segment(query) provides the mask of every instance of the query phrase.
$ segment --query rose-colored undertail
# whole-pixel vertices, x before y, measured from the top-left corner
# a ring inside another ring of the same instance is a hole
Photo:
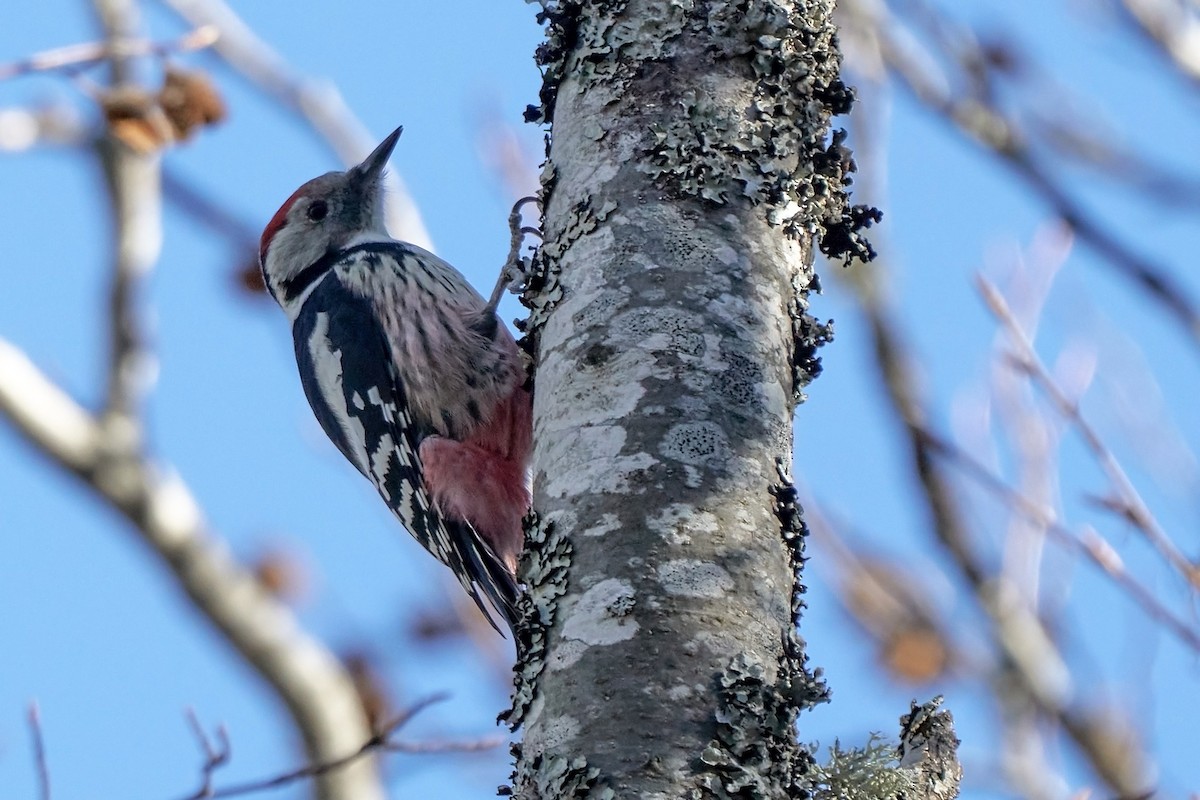
[[[488,421],[481,425],[463,442],[439,436],[428,437],[420,445],[419,456],[424,469],[424,480],[435,505],[447,518],[467,522],[479,533],[514,576],[523,543],[522,521],[530,506],[530,494],[527,477],[527,464],[531,447],[532,411],[530,393],[518,387],[495,411]]]

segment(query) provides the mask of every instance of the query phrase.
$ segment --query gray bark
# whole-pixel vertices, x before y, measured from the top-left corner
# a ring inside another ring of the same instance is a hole
[[[849,154],[827,139],[829,116],[848,107],[829,15],[832,3],[790,1],[630,0],[617,2],[542,2],[551,24],[541,59],[548,79],[537,114],[554,125],[549,164],[543,177],[546,239],[526,299],[531,308],[528,339],[536,357],[534,507],[539,513],[524,566],[532,620],[518,634],[521,658],[511,723],[526,725],[512,790],[520,797],[790,797],[801,791],[810,757],[794,740],[797,711],[824,697],[824,687],[809,672],[795,631],[803,534],[786,469],[792,458],[792,412],[816,366],[813,351],[829,332],[806,314],[815,234],[838,254],[862,250],[843,190]]]

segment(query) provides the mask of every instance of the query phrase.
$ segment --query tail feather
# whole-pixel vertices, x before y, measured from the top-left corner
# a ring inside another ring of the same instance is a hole
[[[510,630],[515,630],[518,613],[516,604],[520,593],[520,588],[513,574],[499,557],[468,522],[446,522],[461,545],[460,552],[464,557],[465,575],[460,575],[460,582],[488,621],[503,637],[503,632],[495,623],[480,595],[480,590],[494,609],[504,619]]]

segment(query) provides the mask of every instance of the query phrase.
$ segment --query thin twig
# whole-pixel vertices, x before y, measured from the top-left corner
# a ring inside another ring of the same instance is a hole
[[[111,39],[107,41],[75,44],[46,51],[6,64],[0,64],[0,81],[36,72],[83,68],[114,57],[129,58],[143,56],[162,56],[199,50],[209,47],[215,43],[219,35],[216,26],[202,25],[178,38],[167,42],[156,42],[144,39]]]
[[[113,473],[113,459],[96,420],[42,373],[18,348],[0,338],[0,411],[35,448],[81,479],[86,486],[124,516],[176,578],[184,592],[281,697],[304,738],[309,757],[317,763],[357,745],[369,735],[360,702],[348,675],[330,652],[301,629],[291,612],[265,589],[255,576],[232,558],[226,545],[211,534],[189,489],[169,465],[132,451],[121,457],[122,471]],[[370,764],[337,773],[322,790],[322,798],[352,797],[358,800],[374,800],[383,796]]]
[[[50,776],[41,721],[39,704],[35,701],[30,703],[28,710],[28,721],[34,754],[34,758],[39,789],[39,800],[48,800],[52,799]]]
[[[1082,554],[1105,574],[1153,619],[1193,650],[1200,652],[1200,634],[1159,602],[1152,592],[1139,583],[1129,574],[1115,549],[1095,531],[1087,530],[1081,535],[1076,535],[1055,519],[1052,511],[1027,498],[1007,484],[979,461],[926,428],[916,432],[930,451],[957,465],[964,473],[1015,510],[1041,526],[1061,544],[1071,551]]]
[[[419,713],[434,704],[446,700],[447,694],[437,694],[416,702],[404,710],[352,752],[342,757],[304,766],[269,778],[254,780],[213,790],[209,782],[211,771],[208,767],[220,753],[229,753],[227,740],[222,748],[213,748],[201,731],[199,735],[206,758],[206,770],[203,776],[204,784],[200,791],[187,796],[184,800],[204,800],[248,795],[319,777],[342,769],[375,751],[422,754],[452,752],[473,752],[496,747],[505,740],[501,737],[489,737],[473,741],[416,743],[394,741],[390,738]]]
[[[983,94],[957,98],[942,81],[931,75],[923,61],[912,54],[895,32],[900,26],[894,17],[878,12],[871,21],[881,57],[903,86],[919,101],[996,156],[1050,206],[1056,215],[1066,223],[1110,265],[1164,307],[1182,324],[1193,343],[1200,344],[1200,312],[1189,292],[1168,272],[1111,234],[1112,226],[1101,224],[1064,189],[1035,158],[1019,129]]]
[[[1082,414],[1078,402],[1068,398],[1047,370],[999,290],[983,276],[976,275],[976,285],[988,308],[1004,328],[1017,351],[1009,363],[1030,377],[1050,399],[1060,414],[1076,428],[1108,479],[1118,498],[1112,507],[1122,511],[1122,516],[1131,523],[1192,587],[1200,587],[1200,569],[1181,552],[1163,528],[1103,439]]]
[[[1175,0],[1120,0],[1121,4],[1142,35],[1155,46],[1171,65],[1190,80],[1200,84],[1200,47],[1196,46],[1200,38],[1200,13],[1195,8],[1189,9]]]
[[[186,714],[189,725],[202,749],[205,759],[201,769],[201,787],[191,796],[196,799],[213,797],[212,781],[216,770],[228,763],[231,757],[231,745],[226,728],[222,724],[216,728],[217,744],[214,745],[198,720],[194,709],[188,707]]]

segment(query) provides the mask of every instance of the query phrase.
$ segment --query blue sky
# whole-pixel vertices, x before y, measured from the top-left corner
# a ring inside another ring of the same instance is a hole
[[[179,471],[233,551],[250,559],[273,545],[298,553],[312,580],[300,613],[307,626],[338,649],[370,643],[402,701],[445,690],[454,700],[423,714],[408,730],[414,739],[488,735],[507,688],[465,642],[412,650],[403,633],[404,610],[436,604],[444,579],[321,435],[299,390],[286,323],[275,307],[239,292],[230,277],[240,254],[168,208],[162,261],[143,293],[160,371],[147,411],[153,450]],[[190,705],[204,721],[228,726],[235,750],[226,782],[270,775],[294,766],[299,752],[271,696],[193,611],[123,523],[0,424],[0,795],[32,797],[35,784],[24,717],[30,699],[41,704],[56,797],[172,798],[192,791],[200,757],[182,715]],[[506,214],[514,197],[480,155],[480,130],[498,120],[510,125],[534,161],[540,156],[542,132],[518,121],[541,82],[530,57],[541,36],[530,6],[517,1],[473,0],[459,19],[447,19],[443,4],[405,2],[344,5],[258,2],[239,13],[300,72],[333,80],[375,137],[406,126],[391,165],[407,182],[439,252],[485,291],[507,249]],[[899,96],[890,102],[884,226],[897,309],[908,325],[941,426],[964,394],[983,384],[995,330],[971,287],[974,272],[991,272],[1049,221],[1046,210],[997,166]],[[4,292],[0,292],[0,331],[87,405],[100,397],[105,343],[102,295],[110,255],[96,163],[81,154],[45,148],[0,158]],[[856,535],[918,571],[937,555],[913,498],[904,458],[869,364],[869,340],[840,281],[827,279],[816,312],[837,321],[837,341],[824,350],[825,370],[797,415],[797,477],[830,509],[853,522]],[[1066,564],[1075,582],[1063,622],[1077,627],[1068,644],[1086,655],[1079,692],[1120,702],[1137,713],[1150,750],[1162,757],[1166,788],[1200,787],[1200,770],[1191,754],[1200,706],[1195,658],[1160,633],[1086,566]],[[1154,59],[1100,16],[1043,4],[1037,19],[974,2],[956,5],[965,18],[995,23],[1028,38],[1040,63],[1062,84],[1095,95],[1094,113],[1133,142],[1188,159],[1195,175],[1196,105],[1182,81],[1163,80]],[[338,166],[324,144],[210,56],[190,56],[185,63],[213,69],[229,106],[230,120],[167,154],[168,164],[257,229],[303,180]],[[1049,358],[1080,333],[1099,345],[1103,379],[1135,396],[1146,388],[1129,367],[1130,342],[1142,346],[1186,441],[1199,441],[1197,354],[1162,315],[1077,245],[1051,295],[1044,330]],[[893,731],[909,697],[944,692],[958,722],[968,764],[983,765],[995,747],[990,700],[960,682],[913,690],[879,678],[870,649],[834,601],[815,547],[805,637],[834,690],[834,703],[803,719],[803,740],[860,742],[869,730]],[[1127,239],[1177,269],[1200,249],[1194,208],[1145,208],[1101,180],[1079,176],[1082,196]],[[508,777],[504,749],[465,759],[393,756],[387,771],[397,796],[482,797]],[[94,39],[94,23],[81,4],[50,0],[8,9],[0,34],[0,64],[55,46]],[[1196,531],[1195,480],[1159,490],[1150,471],[1131,470],[1171,531]],[[59,76],[0,81],[0,108],[58,99],[93,114],[75,88]],[[1064,452],[1066,518],[1085,513],[1079,497],[1104,486],[1075,443]],[[1097,521],[1153,586],[1174,598],[1180,588],[1116,525]],[[156,4],[147,4],[145,21],[158,39],[180,33],[180,25]],[[939,591],[943,603],[966,605],[953,582]],[[1187,553],[1196,552],[1195,534],[1176,537]],[[1092,407],[1103,422],[1113,416],[1110,403]],[[1116,440],[1119,455],[1132,456],[1135,443]],[[448,768],[460,793],[446,794]],[[294,788],[263,797],[302,797]],[[1195,271],[1183,278],[1200,295]]]

